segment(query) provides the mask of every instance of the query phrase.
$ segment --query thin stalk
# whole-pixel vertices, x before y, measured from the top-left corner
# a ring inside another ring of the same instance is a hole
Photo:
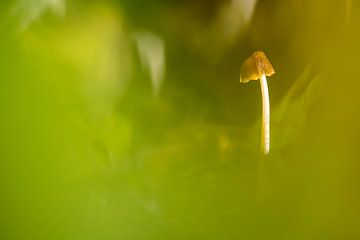
[[[261,144],[261,150],[264,155],[268,154],[270,149],[270,105],[268,88],[266,76],[265,74],[262,74],[260,79],[262,98],[262,123]]]

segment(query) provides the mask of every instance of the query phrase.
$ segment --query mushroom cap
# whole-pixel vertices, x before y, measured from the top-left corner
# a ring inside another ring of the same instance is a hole
[[[263,51],[255,51],[251,56],[247,58],[243,64],[242,64],[240,72],[240,82],[242,83],[246,83],[250,81],[251,80],[256,80],[260,79],[262,74],[265,74],[266,76],[270,76],[274,74],[275,72],[270,62]]]

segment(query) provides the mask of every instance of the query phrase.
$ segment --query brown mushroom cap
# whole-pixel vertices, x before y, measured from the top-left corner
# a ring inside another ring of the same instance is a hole
[[[240,82],[242,83],[246,83],[250,81],[251,80],[256,80],[260,79],[262,74],[265,74],[266,76],[270,76],[274,74],[275,72],[270,62],[264,53],[265,52],[259,51],[255,51],[251,56],[247,58],[243,64],[242,64],[240,72]]]

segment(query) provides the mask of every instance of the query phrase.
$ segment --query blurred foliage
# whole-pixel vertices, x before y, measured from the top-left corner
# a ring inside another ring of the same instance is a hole
[[[0,160],[0,239],[359,239],[360,195],[358,173],[360,169],[358,148],[360,111],[358,68],[360,6],[357,1],[293,0],[232,0],[197,1],[91,0],[14,0],[0,2]],[[255,50],[265,50],[277,73],[269,79],[271,105],[271,150],[268,156],[260,156],[260,138],[261,96],[258,81],[243,85],[238,82],[241,63]]]

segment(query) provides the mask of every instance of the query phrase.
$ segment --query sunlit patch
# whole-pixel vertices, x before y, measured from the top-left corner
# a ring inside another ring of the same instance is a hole
[[[230,40],[234,39],[237,35],[241,29],[245,28],[250,21],[253,15],[257,0],[232,0],[229,4],[225,5],[219,14],[219,20],[218,18],[219,23],[223,26],[223,31],[226,37]]]
[[[21,31],[26,29],[31,23],[35,21],[46,11],[50,10],[54,14],[59,17],[64,17],[66,12],[66,0],[35,0],[37,1],[31,0],[18,0],[15,5],[13,11],[13,15],[20,18],[19,28]]]
[[[256,6],[257,0],[233,0],[223,5],[217,12],[215,16],[208,24],[197,36],[195,41],[199,48],[210,61],[217,62],[227,49],[231,48],[238,38],[241,33],[246,29],[252,18]]]
[[[82,86],[82,92],[88,104],[89,110],[91,114],[99,116],[112,111],[116,100],[125,90],[130,77],[131,69],[131,53],[126,30],[122,21],[121,15],[108,4],[89,5],[81,15],[77,15],[72,21],[65,21],[63,25],[59,26],[54,26],[55,32],[44,27],[31,28],[24,32],[22,36],[22,42],[24,50],[30,54],[34,54],[33,51],[40,52],[50,60],[56,62],[60,62],[77,72],[77,77],[76,81]],[[68,79],[63,77],[62,81],[67,84]]]
[[[159,37],[149,32],[141,32],[134,35],[140,56],[142,65],[149,71],[152,83],[153,89],[154,96],[158,96],[163,80],[165,72],[165,45],[163,40]]]

